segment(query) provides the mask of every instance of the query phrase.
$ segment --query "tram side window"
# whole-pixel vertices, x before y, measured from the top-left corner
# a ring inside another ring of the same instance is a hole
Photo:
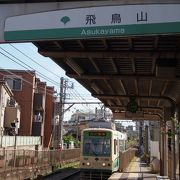
[[[124,140],[120,140],[119,143],[119,147],[120,151],[124,151],[125,149],[125,141]]]
[[[118,140],[114,139],[114,154],[118,153],[117,152],[117,141]]]
[[[110,139],[104,139],[103,144],[102,154],[106,155],[110,155],[110,145],[111,147],[110,143]]]

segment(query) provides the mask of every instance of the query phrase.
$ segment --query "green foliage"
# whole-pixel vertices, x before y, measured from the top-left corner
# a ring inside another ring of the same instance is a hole
[[[162,135],[163,134],[167,134],[169,136],[167,137],[172,137],[172,136],[180,133],[180,124],[177,119],[178,118],[172,117],[171,118],[171,122],[174,123],[174,127],[175,131],[173,133],[171,129],[172,127],[172,125],[170,125],[166,124],[166,125],[168,128],[166,131],[165,129],[161,130]]]
[[[132,138],[128,137],[127,144],[127,148],[129,148],[135,145],[136,144],[136,140],[135,140]]]
[[[75,142],[75,147],[78,148],[80,147],[80,141],[76,139],[75,138],[74,144]]]
[[[150,154],[146,154],[146,153],[141,156],[141,161],[142,161],[148,164],[150,163]]]
[[[80,147],[80,141],[75,138],[71,135],[66,135],[68,136],[63,136],[63,139],[64,143],[70,144],[70,141],[73,141],[76,148]]]
[[[74,141],[74,137],[71,135],[66,135],[68,136],[63,136],[63,139],[64,143],[70,144],[69,143],[71,142],[69,141]]]

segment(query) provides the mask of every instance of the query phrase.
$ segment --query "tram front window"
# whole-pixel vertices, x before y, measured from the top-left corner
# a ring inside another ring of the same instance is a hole
[[[110,149],[111,145],[110,140],[109,138],[99,137],[89,137],[88,139],[84,139],[83,152],[84,155],[91,156],[110,156],[111,152],[111,147]]]

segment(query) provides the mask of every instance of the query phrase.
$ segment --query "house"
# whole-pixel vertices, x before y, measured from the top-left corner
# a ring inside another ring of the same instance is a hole
[[[18,135],[25,136],[41,136],[41,140],[45,148],[46,147],[47,147],[49,143],[52,131],[53,109],[54,97],[53,99],[54,91],[54,87],[51,87],[47,86],[45,82],[41,82],[39,78],[36,77],[35,71],[23,70],[0,70],[0,79],[6,81],[14,95],[14,98],[21,108],[20,121],[20,125],[18,133]]]
[[[8,134],[9,131],[11,127],[11,123],[15,122],[13,121],[15,120],[20,121],[20,108],[16,102],[15,102],[12,91],[11,90],[7,84],[4,80],[0,80],[0,124],[1,136],[5,135],[3,134]]]

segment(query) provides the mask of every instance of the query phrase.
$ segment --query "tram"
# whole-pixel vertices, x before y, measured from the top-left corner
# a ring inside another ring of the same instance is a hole
[[[82,131],[81,140],[82,144],[81,149],[80,165],[81,171],[81,179],[108,179],[108,178],[112,173],[113,172],[118,171],[121,162],[119,157],[120,151],[124,151],[126,147],[126,144],[127,138],[126,134],[120,132],[112,129],[100,128],[87,128],[89,129],[85,129]]]

